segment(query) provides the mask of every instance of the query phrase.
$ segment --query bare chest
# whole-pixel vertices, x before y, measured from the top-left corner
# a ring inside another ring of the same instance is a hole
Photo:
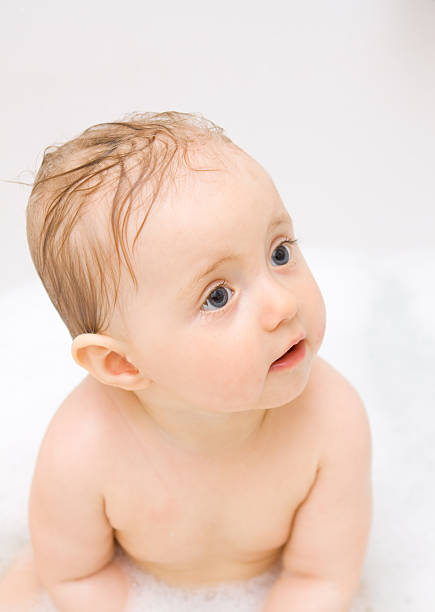
[[[283,545],[287,542],[296,508],[306,496],[315,476],[317,464],[317,450],[302,430],[290,436],[276,421],[276,428],[259,446],[256,452],[227,462],[193,460],[176,453],[165,452],[163,448],[126,440],[114,466],[106,497],[106,511],[121,547],[143,568],[173,584],[197,584],[222,580],[249,578],[264,571],[279,557]]]

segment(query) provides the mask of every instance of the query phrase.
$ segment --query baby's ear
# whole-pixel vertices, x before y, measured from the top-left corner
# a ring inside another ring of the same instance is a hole
[[[97,334],[85,333],[74,338],[71,348],[72,355],[76,363],[87,370],[92,376],[104,384],[119,387],[128,390],[138,390],[147,388],[151,381],[145,377],[141,373],[130,361],[126,353],[126,347],[121,343],[108,336]]]

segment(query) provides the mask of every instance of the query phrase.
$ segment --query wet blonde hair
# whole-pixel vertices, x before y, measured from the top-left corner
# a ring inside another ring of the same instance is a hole
[[[128,253],[129,246],[126,242],[127,225],[135,198],[146,186],[150,188],[151,200],[133,242],[132,252],[152,206],[163,184],[167,185],[174,177],[180,162],[193,171],[205,170],[192,167],[187,159],[189,146],[215,139],[227,143],[233,142],[224,134],[223,129],[201,115],[169,111],[161,113],[134,113],[119,121],[94,125],[75,138],[63,144],[46,148],[40,168],[36,176],[26,210],[27,237],[31,256],[37,272],[50,298],[73,338],[82,333],[105,333],[110,322],[110,315],[117,303],[121,268],[124,263],[137,290],[137,282]],[[97,210],[101,205],[111,229],[108,236],[98,230]],[[111,194],[106,207],[102,194]]]

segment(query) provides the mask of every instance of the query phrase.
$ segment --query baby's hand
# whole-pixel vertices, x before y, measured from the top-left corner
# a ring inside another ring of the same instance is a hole
[[[338,586],[316,578],[308,578],[293,576],[287,576],[284,572],[271,589],[264,612],[349,612],[351,603],[346,595],[342,592]]]
[[[47,586],[48,591],[59,612],[94,612],[98,611],[111,612],[126,612],[128,596],[128,580],[126,574],[117,561],[113,560],[101,570],[88,577],[77,580],[59,582]]]

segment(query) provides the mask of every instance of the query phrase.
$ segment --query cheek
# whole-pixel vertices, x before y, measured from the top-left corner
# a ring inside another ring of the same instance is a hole
[[[319,322],[320,327],[318,335],[317,342],[320,345],[322,342],[325,334],[326,326],[326,313],[325,313],[320,323]]]
[[[324,300],[319,288],[317,286],[316,294],[312,302],[316,306],[313,312],[313,321],[315,333],[314,341],[316,345],[320,346],[323,340],[325,334],[326,326],[326,308]]]
[[[212,381],[216,384],[232,384],[239,380],[241,376],[245,377],[247,371],[252,368],[253,356],[253,350],[240,336],[239,334],[225,332],[208,341],[197,342],[194,350],[191,355],[191,366],[194,371],[201,373],[204,380]]]
[[[311,337],[315,350],[319,348],[322,342],[325,333],[326,325],[326,309],[324,299],[319,287],[310,269],[303,259],[305,267],[305,284],[302,292],[304,296],[303,307],[302,309],[305,315],[306,321],[305,321],[308,326],[307,331],[311,330]]]
[[[184,371],[184,376],[177,376],[178,381],[186,390],[188,389],[210,403],[214,401],[222,410],[222,404],[233,407],[245,404],[250,401],[258,394],[258,387],[260,383],[258,351],[253,345],[252,340],[243,338],[248,335],[226,329],[219,334],[205,338],[197,338],[185,353],[185,358],[180,371]]]

